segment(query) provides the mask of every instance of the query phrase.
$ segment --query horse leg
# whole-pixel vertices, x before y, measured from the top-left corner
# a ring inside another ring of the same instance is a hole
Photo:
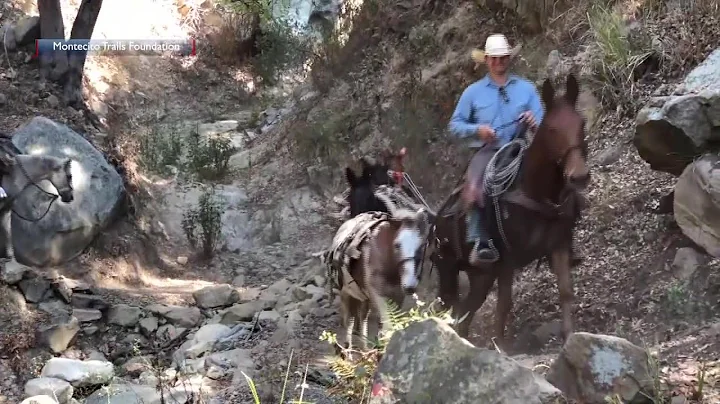
[[[505,338],[505,331],[508,318],[512,308],[512,289],[514,277],[514,271],[510,269],[505,269],[507,270],[501,271],[497,279],[498,285],[496,315],[496,327],[495,332],[496,342],[503,350],[507,350],[509,343]]]
[[[341,291],[341,296],[340,300],[341,304],[341,333],[338,334],[338,340],[336,346],[336,353],[342,357],[344,349],[348,354],[352,346],[352,332],[355,327],[354,325],[355,321],[354,298],[348,294]]]
[[[454,315],[457,307],[459,296],[459,288],[458,284],[459,278],[459,272],[458,263],[456,262],[451,265],[443,265],[441,260],[438,264],[439,292],[439,296],[442,302],[443,310],[452,309]]]
[[[384,298],[376,291],[371,287],[366,291],[369,297],[370,313],[374,312],[378,319],[378,333],[382,330],[386,331],[392,329],[391,319],[390,318],[388,306]]]
[[[370,301],[365,300],[358,303],[358,314],[359,318],[356,320],[359,324],[359,330],[358,334],[360,339],[359,346],[362,350],[366,350],[369,339],[368,332],[368,326],[370,315]]]
[[[463,320],[457,325],[457,332],[459,336],[467,339],[469,335],[469,329],[476,312],[484,303],[491,288],[496,278],[495,271],[489,269],[480,273],[472,271],[467,272],[469,283],[469,293],[459,306],[462,308],[457,314],[457,318],[461,318],[465,316]]]
[[[4,238],[6,243],[6,258],[11,261],[15,260],[13,244],[12,239],[11,218],[11,214],[12,210],[8,208],[8,210],[2,213],[2,217],[0,219],[2,222],[2,230],[5,236]]]
[[[573,331],[572,308],[572,304],[574,300],[574,295],[571,277],[570,256],[570,249],[567,247],[552,251],[551,258],[551,267],[557,278],[559,294],[559,298],[562,312],[562,330],[565,341]]]

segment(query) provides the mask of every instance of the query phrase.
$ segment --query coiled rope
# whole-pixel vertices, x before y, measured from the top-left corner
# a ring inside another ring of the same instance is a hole
[[[503,146],[493,155],[488,164],[484,176],[484,189],[485,195],[491,198],[495,212],[496,220],[499,232],[506,247],[510,250],[511,248],[504,230],[502,223],[502,218],[500,210],[500,197],[512,187],[519,173],[524,154],[529,146],[529,143],[524,136],[516,136],[513,140]],[[498,167],[498,160],[508,155],[512,156],[503,166]]]

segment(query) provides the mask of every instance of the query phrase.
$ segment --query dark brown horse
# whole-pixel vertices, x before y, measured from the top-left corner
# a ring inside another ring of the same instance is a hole
[[[517,176],[510,188],[494,198],[485,196],[483,215],[501,257],[496,263],[473,267],[468,262],[470,247],[465,241],[465,211],[461,188],[455,190],[437,214],[435,233],[437,245],[432,259],[439,269],[440,297],[447,306],[452,307],[456,318],[466,317],[457,325],[458,335],[467,338],[474,314],[482,305],[496,280],[498,284],[498,293],[495,334],[500,344],[504,344],[506,322],[512,306],[512,286],[515,271],[540,258],[549,257],[551,268],[557,277],[562,316],[562,330],[565,338],[573,331],[572,306],[574,295],[571,279],[570,248],[575,224],[580,215],[579,192],[588,186],[590,176],[588,165],[583,116],[575,109],[580,87],[574,76],[569,75],[566,82],[566,93],[557,97],[552,82],[545,80],[541,96],[545,106],[545,116],[529,146],[516,161],[520,161]],[[462,301],[458,301],[458,280],[459,270],[467,273],[470,285],[468,296]]]

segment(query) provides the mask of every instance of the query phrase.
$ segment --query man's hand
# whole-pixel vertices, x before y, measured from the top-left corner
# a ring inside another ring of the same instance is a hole
[[[495,140],[496,138],[495,133],[493,129],[487,125],[482,125],[478,127],[478,131],[477,133],[479,138],[483,141],[487,143],[489,143]]]
[[[532,112],[533,111],[526,111],[521,114],[519,118],[521,122],[527,124],[529,128],[533,130],[537,129],[537,124],[534,116]]]

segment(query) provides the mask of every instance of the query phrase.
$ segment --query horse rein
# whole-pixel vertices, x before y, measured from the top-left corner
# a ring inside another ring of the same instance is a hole
[[[23,220],[30,222],[37,222],[41,220],[48,214],[50,209],[54,203],[59,197],[59,195],[52,193],[46,191],[41,187],[34,181],[32,180],[22,164],[16,158],[15,163],[20,169],[22,173],[29,182],[22,188],[18,194],[9,199],[8,203],[10,203],[10,208],[13,213]],[[45,212],[38,218],[34,220],[25,217],[14,210],[13,205],[14,200],[26,190],[31,185],[35,187],[45,194],[52,198]]]

